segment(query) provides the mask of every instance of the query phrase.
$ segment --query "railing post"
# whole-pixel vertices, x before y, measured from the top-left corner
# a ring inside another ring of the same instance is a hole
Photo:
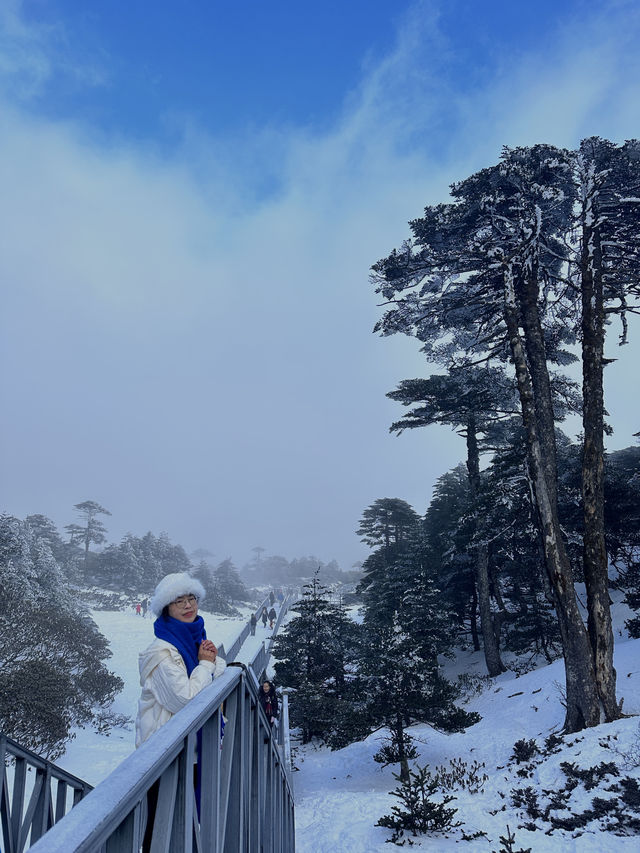
[[[242,700],[245,678],[241,677],[234,692],[235,701],[234,713],[229,715],[232,723],[233,740],[228,758],[229,762],[229,777],[225,825],[224,830],[224,843],[221,849],[226,853],[242,853],[242,814],[243,810],[242,793],[242,770],[243,710],[244,704]]]
[[[259,703],[257,699],[250,707],[250,723],[251,739],[249,775],[249,796],[248,800],[249,816],[248,820],[249,830],[249,850],[261,851],[262,836],[261,803],[262,782],[259,740],[261,735],[260,728]]]
[[[46,832],[50,825],[51,797],[51,772],[48,766],[46,770],[38,769],[36,772],[36,779],[40,786],[31,823],[31,834],[30,839],[32,844],[41,837]]]
[[[196,746],[196,733],[192,731],[185,740],[182,751],[178,759],[178,774],[175,806],[169,853],[191,853],[193,846],[194,820],[194,762]]]
[[[109,839],[106,844],[106,853],[137,853],[140,847],[141,831],[141,807],[139,804],[125,819]]]
[[[219,707],[217,711],[205,724],[202,730],[202,780],[201,785],[202,793],[200,834],[202,849],[207,853],[219,853],[218,841],[220,834],[221,752],[221,721],[222,712]]]
[[[25,794],[26,782],[26,762],[24,758],[15,757],[14,782],[11,812],[11,835],[14,849],[19,853],[21,853],[22,848],[20,844],[20,839],[22,824],[23,807]]]

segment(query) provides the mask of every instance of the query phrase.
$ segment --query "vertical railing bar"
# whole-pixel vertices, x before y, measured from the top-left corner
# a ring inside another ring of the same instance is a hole
[[[51,770],[48,766],[45,770],[39,769],[36,770],[36,778],[41,780],[40,788],[37,800],[34,807],[33,817],[31,821],[31,835],[30,842],[32,844],[41,837],[47,830],[47,822],[49,815],[51,798],[50,793]]]
[[[250,816],[249,812],[250,794],[250,734],[251,698],[247,680],[243,673],[242,684],[243,706],[241,734],[242,754],[241,797],[241,811],[240,816],[241,836],[243,840],[243,849],[238,853],[244,853],[244,850],[249,850],[249,824]]]
[[[266,770],[266,754],[263,729],[259,707],[256,707],[257,729],[257,744],[258,764],[257,768],[259,811],[259,838],[261,851],[264,844],[265,832],[265,822],[264,818],[265,814]]]
[[[204,725],[202,731],[202,793],[203,803],[201,810],[200,840],[206,853],[218,853],[218,834],[220,806],[220,787],[221,719],[222,712],[220,707]],[[209,806],[204,808],[205,799]]]
[[[282,853],[283,825],[283,780],[281,775],[279,775],[277,783],[277,829],[276,842],[278,853]]]
[[[235,715],[232,727],[234,732],[233,755],[229,775],[228,798],[226,813],[224,843],[221,849],[226,853],[235,853],[242,841],[241,823],[242,807],[242,770],[243,710],[243,695],[245,679],[242,674],[235,691],[236,698]]]
[[[136,808],[133,808],[107,840],[105,847],[106,853],[137,853],[140,845],[140,837],[141,821],[140,811],[141,805],[137,804]]]
[[[18,843],[20,836],[24,803],[26,776],[26,762],[24,758],[15,757],[14,779],[14,783],[12,799],[11,818],[12,827],[11,832],[16,853],[21,853]]]
[[[251,741],[249,774],[250,782],[250,793],[248,802],[249,816],[249,849],[260,850],[260,805],[259,792],[260,788],[259,763],[259,750],[258,746],[260,733],[259,728],[258,701],[251,704],[251,730],[252,734]]]
[[[273,794],[272,788],[271,767],[271,754],[267,740],[264,747],[265,759],[264,790],[264,816],[263,820],[264,830],[264,847],[265,853],[272,853],[272,832],[273,834],[271,803]]]
[[[27,838],[30,832],[40,797],[42,793],[42,788],[44,780],[42,771],[39,768],[36,772],[36,777],[27,808],[26,808],[16,841],[16,853],[22,853],[26,845]]]
[[[158,794],[151,841],[151,853],[167,853],[170,844],[178,783],[179,770],[178,766],[179,760],[179,755],[160,776]]]
[[[57,780],[56,801],[54,819],[54,824],[65,815],[66,811],[67,787],[67,783],[63,780],[59,779]]]
[[[228,820],[229,799],[236,734],[236,717],[238,706],[238,684],[226,699],[226,715],[229,721],[226,725],[222,742],[220,794],[219,830],[217,850],[220,853],[224,850],[226,831]]]
[[[191,853],[193,836],[192,826],[193,822],[193,809],[195,797],[193,783],[194,753],[196,741],[196,733],[192,730],[184,740],[182,749],[177,759],[178,775],[170,843],[169,848],[170,853]]]
[[[0,806],[4,848],[7,853],[15,853],[15,846],[12,831],[11,810],[6,769],[3,756],[2,771],[2,790],[0,802]]]

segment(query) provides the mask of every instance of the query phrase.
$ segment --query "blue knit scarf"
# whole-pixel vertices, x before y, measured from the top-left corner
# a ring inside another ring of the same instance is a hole
[[[199,663],[198,652],[201,641],[206,638],[206,634],[203,617],[199,616],[192,622],[183,622],[172,617],[159,616],[154,623],[154,630],[155,636],[174,645],[181,655],[185,663],[189,677],[193,670]]]

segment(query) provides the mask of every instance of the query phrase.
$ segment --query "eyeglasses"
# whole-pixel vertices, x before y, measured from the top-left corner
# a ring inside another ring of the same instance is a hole
[[[182,596],[176,599],[173,603],[174,604],[181,608],[188,606],[192,606],[198,603],[198,598],[194,595],[188,595],[186,596]]]

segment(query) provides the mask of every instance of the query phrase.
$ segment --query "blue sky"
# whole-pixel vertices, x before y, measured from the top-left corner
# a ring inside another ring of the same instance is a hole
[[[255,544],[289,557],[310,553],[348,565],[367,554],[353,533],[364,508],[379,497],[402,497],[424,513],[434,480],[463,457],[462,441],[446,430],[435,428],[391,438],[386,430],[399,411],[384,395],[402,379],[431,372],[409,339],[378,339],[371,331],[380,311],[368,280],[369,266],[407,236],[407,223],[427,204],[444,200],[449,184],[496,160],[502,146],[546,141],[569,146],[594,133],[619,141],[637,135],[640,124],[640,10],[635,2],[471,2],[245,2],[85,2],[66,0],[5,0],[0,9],[0,278],[7,288],[0,321],[2,482],[0,508],[20,516],[41,511],[62,526],[73,520],[72,504],[91,498],[111,509],[110,536],[163,530],[190,550],[200,546],[243,564]],[[616,431],[609,447],[627,446],[638,427],[638,410],[627,394],[635,343],[609,369],[607,402]]]
[[[107,133],[121,133],[171,144],[170,114],[188,116],[214,134],[245,130],[265,124],[292,124],[325,130],[343,109],[345,94],[358,87],[364,72],[392,50],[399,27],[413,17],[437,17],[443,47],[455,53],[446,72],[463,91],[472,92],[507,55],[517,56],[588,7],[586,3],[545,0],[536,4],[474,0],[454,0],[437,8],[399,0],[325,0],[228,3],[221,0],[192,0],[154,3],[152,10],[146,0],[101,3],[72,0],[29,0],[22,5],[23,21],[45,33],[56,65],[46,85],[33,103],[37,111],[61,118],[75,118],[81,113]]]

